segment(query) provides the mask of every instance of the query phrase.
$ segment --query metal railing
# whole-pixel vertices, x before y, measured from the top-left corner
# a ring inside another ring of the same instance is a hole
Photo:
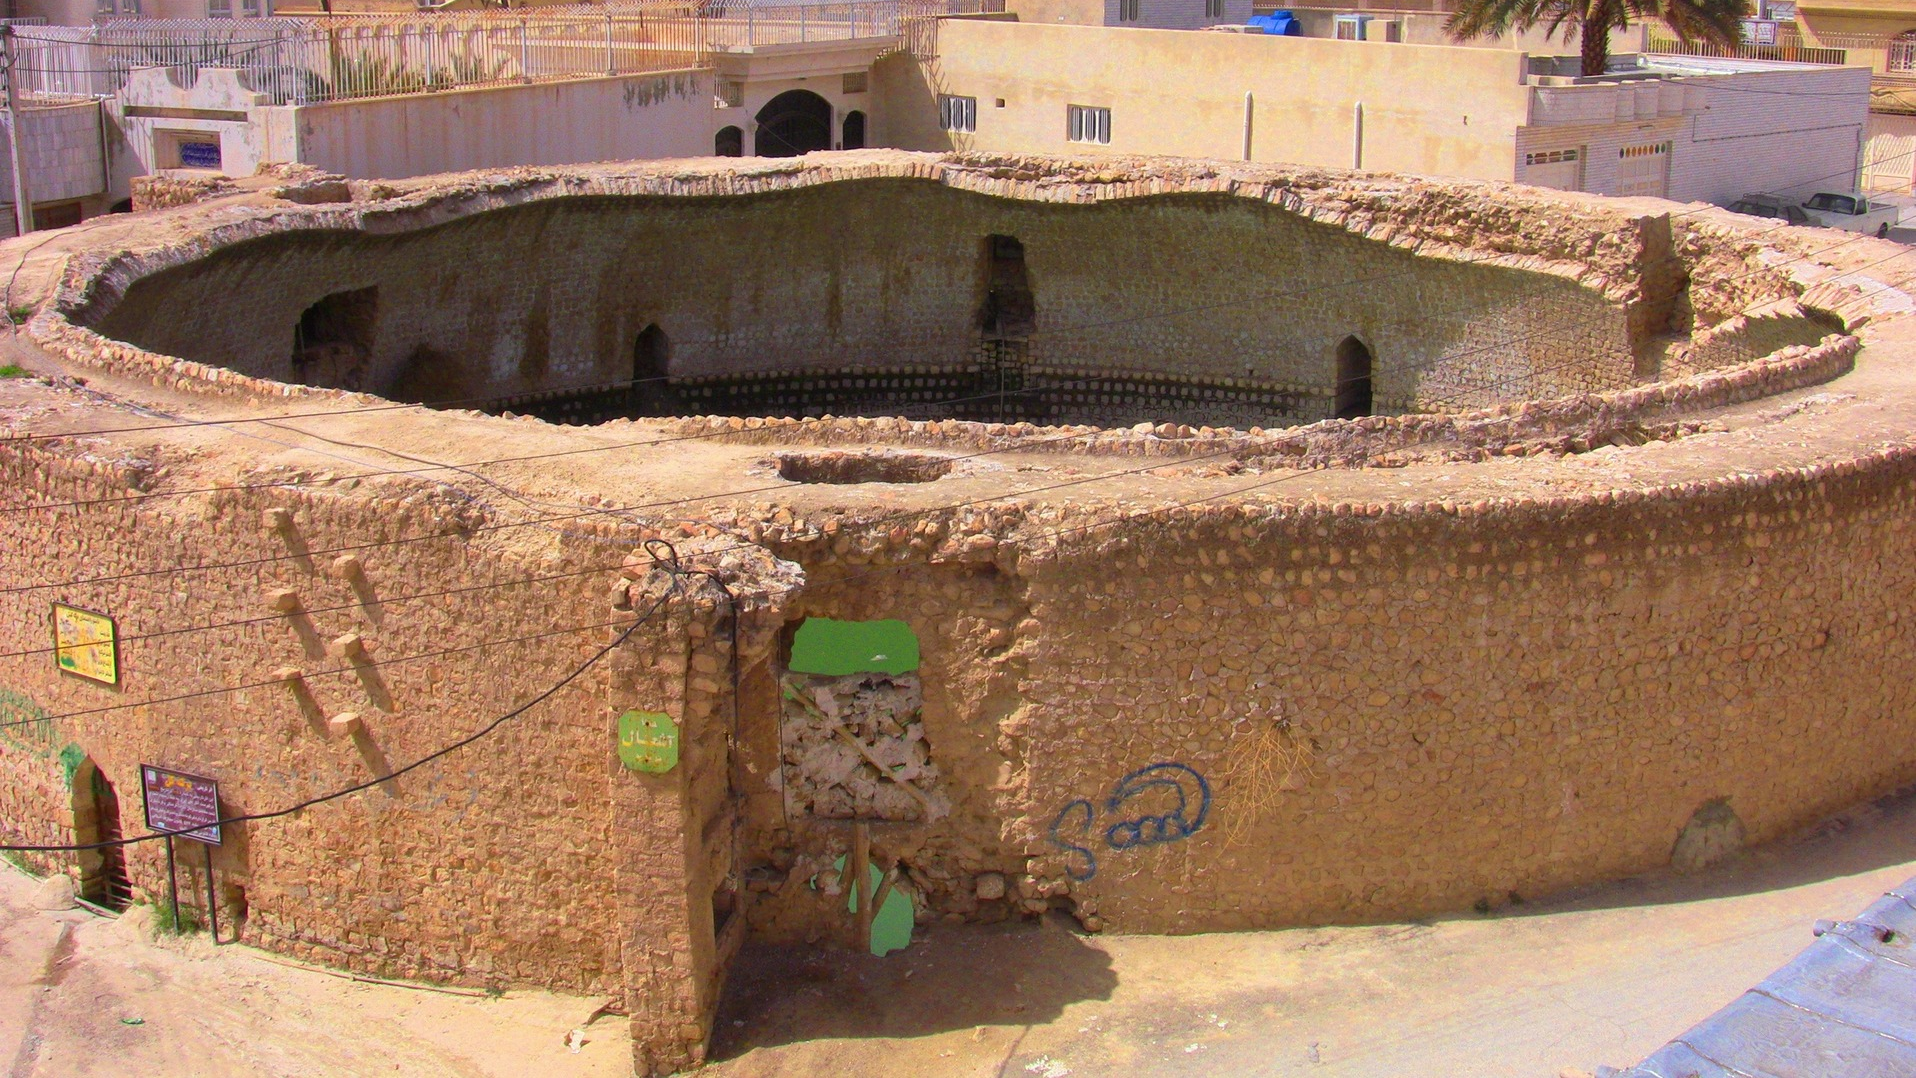
[[[176,84],[189,86],[201,68],[238,68],[242,83],[277,104],[304,105],[350,99],[549,80],[636,74],[711,66],[713,53],[768,45],[866,38],[904,38],[913,20],[1002,9],[1002,0],[848,0],[836,3],[792,3],[698,0],[603,7],[542,9],[535,14],[479,13],[184,20],[115,19],[92,27],[41,26],[16,33],[22,90],[33,94],[110,96],[125,87],[131,70],[169,68]]]
[[[1746,41],[1727,47],[1700,41],[1683,42],[1660,26],[1652,26],[1646,35],[1646,52],[1659,54],[1841,65],[1849,63],[1848,50],[1857,43],[1845,40],[1820,40],[1814,43],[1806,41],[1793,30],[1779,28],[1775,43],[1762,44]],[[1878,48],[1886,47],[1887,39],[1861,39],[1876,42]]]

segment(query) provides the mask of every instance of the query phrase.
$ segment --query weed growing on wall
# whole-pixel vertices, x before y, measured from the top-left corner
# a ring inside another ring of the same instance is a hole
[[[1221,800],[1232,807],[1224,815],[1223,845],[1231,849],[1245,842],[1286,791],[1299,787],[1304,776],[1315,775],[1316,744],[1294,725],[1280,701],[1257,713],[1239,720],[1226,765],[1218,773]]]

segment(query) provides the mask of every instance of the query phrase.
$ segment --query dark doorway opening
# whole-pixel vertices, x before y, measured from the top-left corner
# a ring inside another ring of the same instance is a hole
[[[866,118],[864,112],[855,110],[845,116],[842,126],[841,148],[847,150],[862,149],[865,145],[865,134]]]
[[[1031,290],[1022,243],[1013,236],[991,235],[986,238],[986,297],[980,316],[981,328],[986,338],[996,340],[1023,339],[1031,334],[1035,320],[1035,301]]]
[[[1336,360],[1335,417],[1341,420],[1371,415],[1373,411],[1372,368],[1372,355],[1368,347],[1354,336],[1345,338],[1337,347]]]
[[[664,379],[668,374],[670,355],[670,340],[658,324],[654,323],[646,326],[635,339],[632,379],[637,383]]]
[[[353,390],[361,389],[368,375],[377,322],[378,291],[375,286],[328,295],[304,310],[295,329],[292,361],[295,380],[305,384]]]
[[[743,132],[738,126],[727,126],[718,130],[714,140],[714,152],[716,156],[727,157],[743,157]]]
[[[755,155],[763,157],[789,157],[831,149],[833,129],[831,105],[823,97],[806,90],[791,90],[774,97],[756,116],[758,127],[755,140]]]
[[[75,828],[75,844],[83,846],[116,841],[123,837],[119,800],[112,784],[89,757],[74,772],[71,791]],[[123,910],[131,903],[131,888],[123,846],[114,845],[77,852],[80,870],[79,895],[85,900],[112,910]]]
[[[629,393],[630,407],[639,414],[671,414],[678,406],[677,398],[666,380],[670,371],[671,343],[669,337],[656,322],[648,325],[636,336],[633,351],[632,383]]]

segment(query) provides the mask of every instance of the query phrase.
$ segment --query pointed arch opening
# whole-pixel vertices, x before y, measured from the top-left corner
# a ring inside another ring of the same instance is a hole
[[[73,773],[70,790],[74,822],[75,844],[83,846],[116,841],[123,837],[120,802],[116,789],[91,757],[83,760]],[[78,851],[77,858],[80,871],[78,895],[87,901],[112,910],[124,910],[130,903],[132,897],[124,846],[106,846],[101,848]]]

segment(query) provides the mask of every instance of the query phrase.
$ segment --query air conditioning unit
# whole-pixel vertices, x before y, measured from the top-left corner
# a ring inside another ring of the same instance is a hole
[[[1334,17],[1334,36],[1336,40],[1358,41],[1365,40],[1367,24],[1372,20],[1372,16],[1367,14],[1339,14]]]

